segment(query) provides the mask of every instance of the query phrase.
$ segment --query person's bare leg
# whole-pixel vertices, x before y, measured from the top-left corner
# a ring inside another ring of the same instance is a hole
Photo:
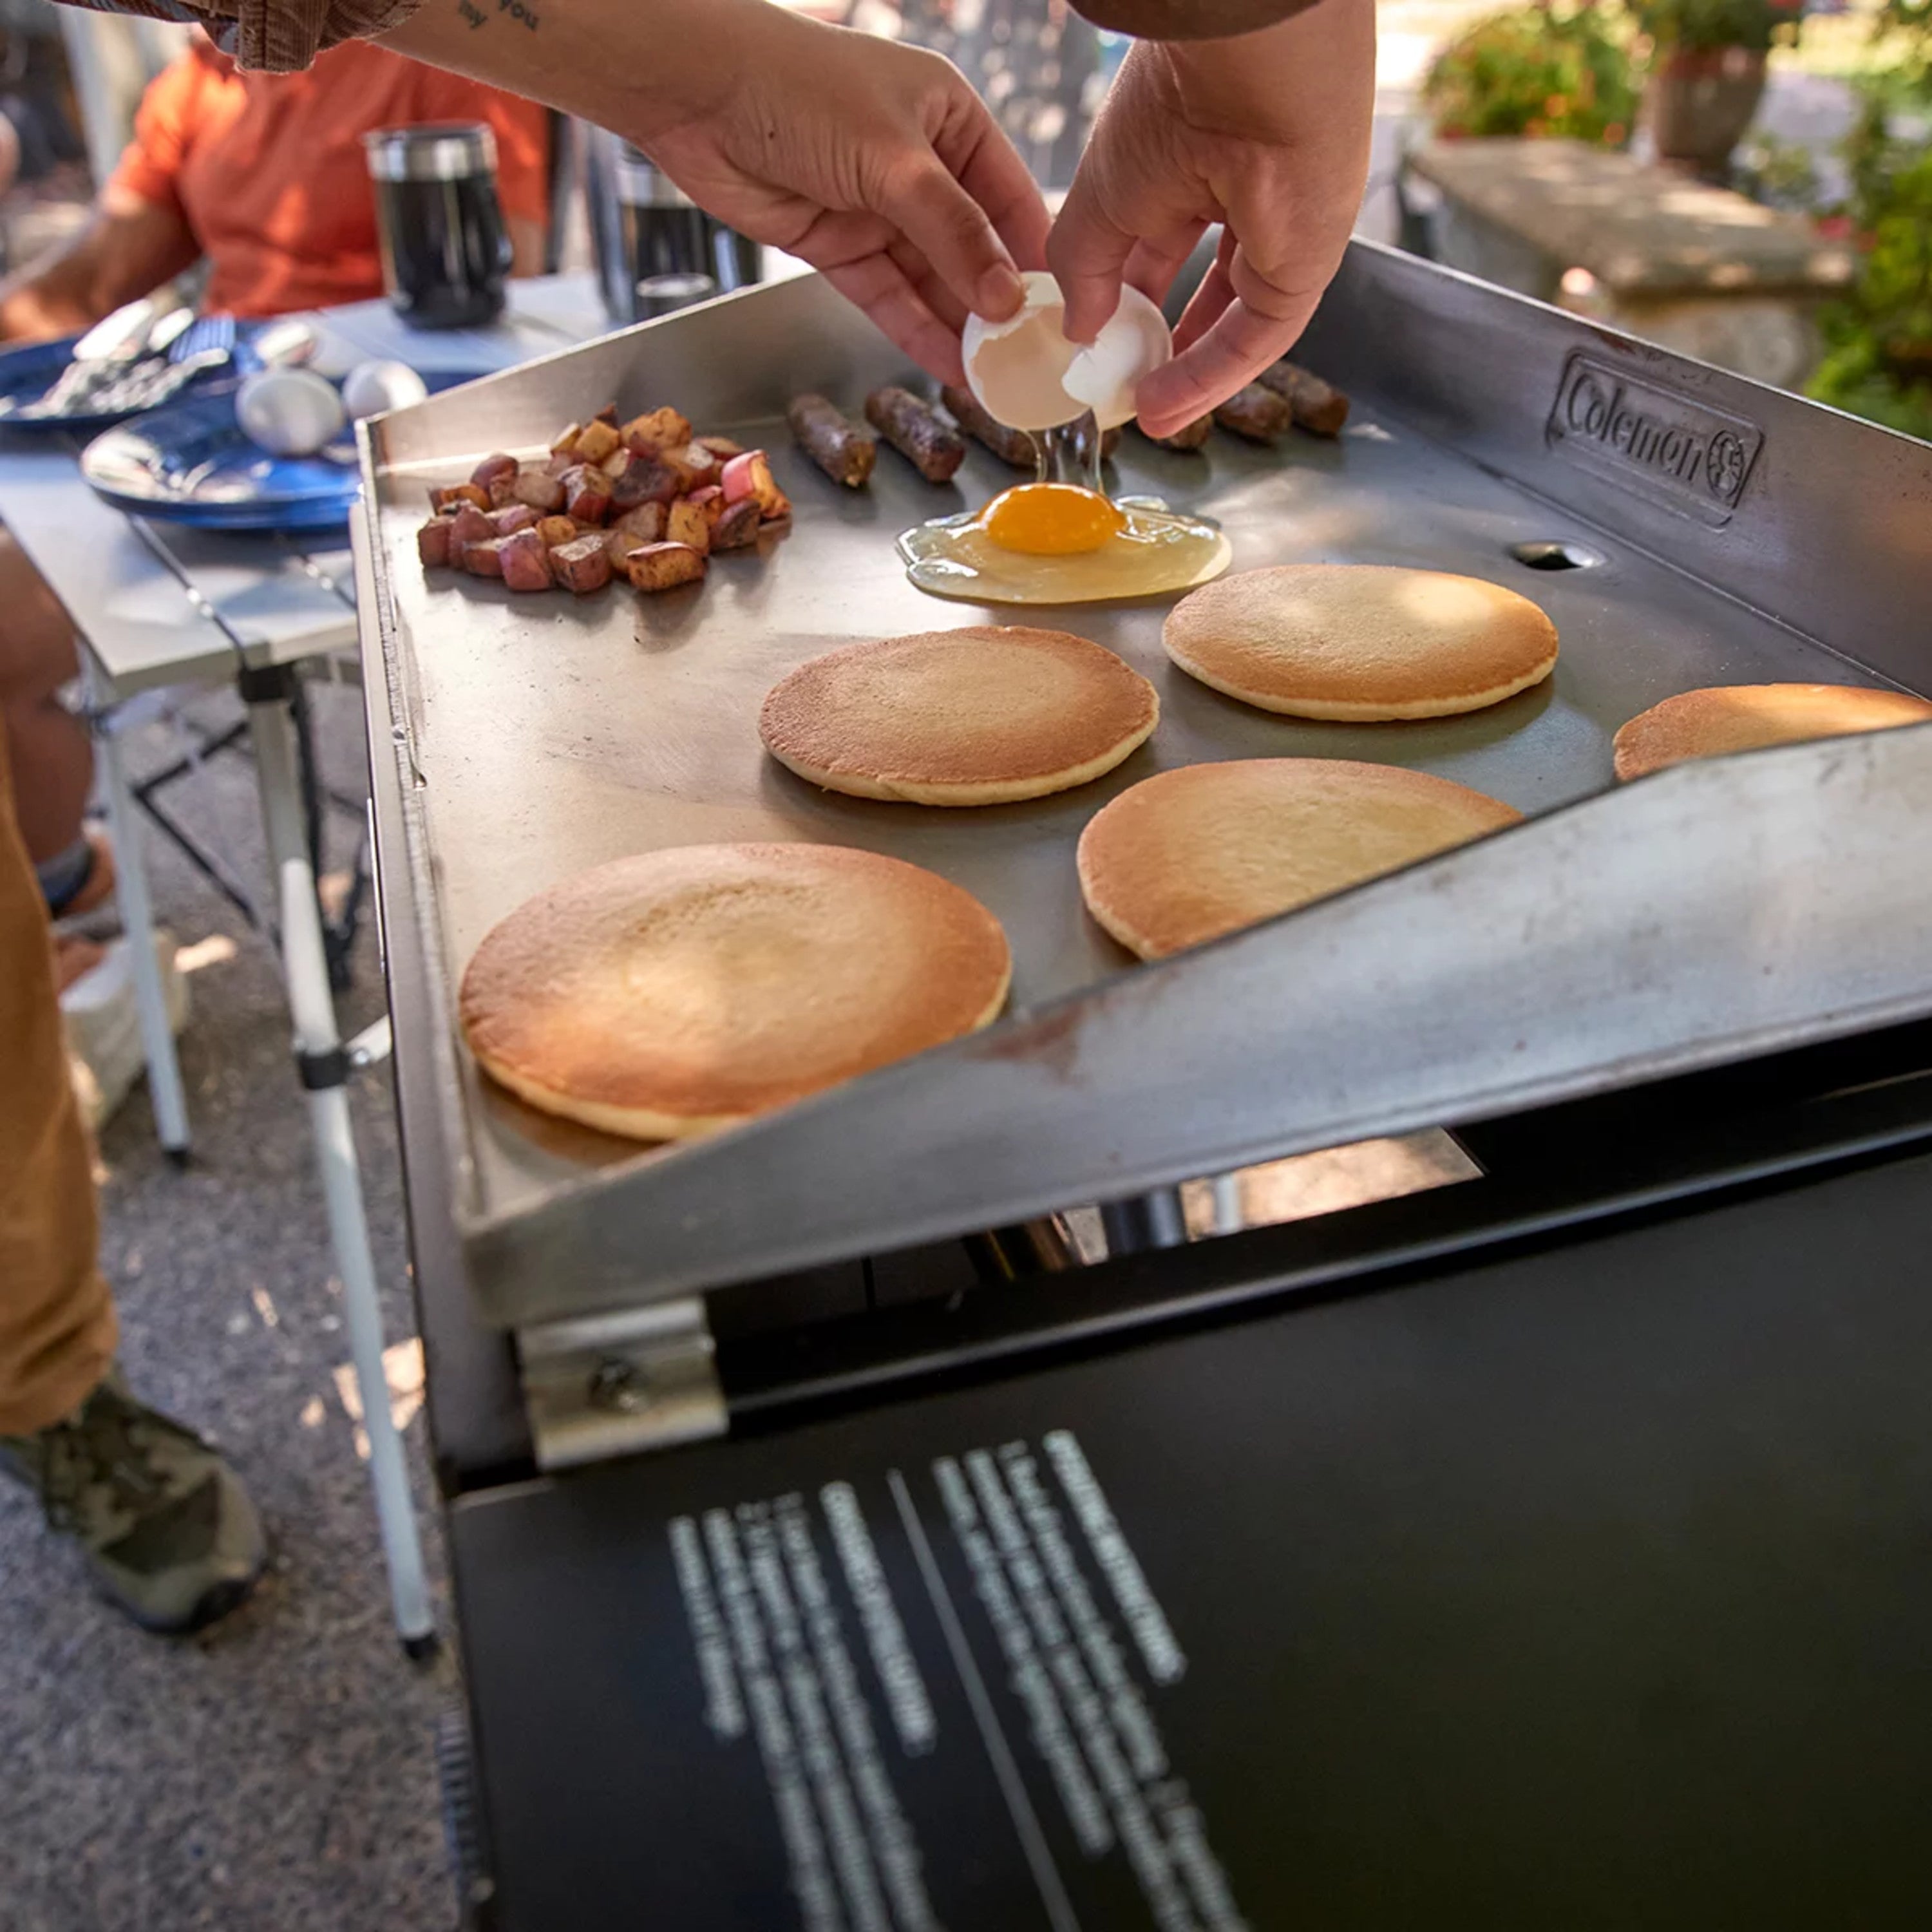
[[[19,831],[37,866],[66,851],[81,835],[82,814],[92,782],[93,754],[87,728],[60,703],[60,691],[78,674],[78,657],[73,626],[64,610],[10,533],[0,527],[0,720],[4,720],[14,780]]]

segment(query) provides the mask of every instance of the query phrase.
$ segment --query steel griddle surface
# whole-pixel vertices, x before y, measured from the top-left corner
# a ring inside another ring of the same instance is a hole
[[[1562,652],[1552,680],[1490,710],[1445,720],[1366,726],[1294,722],[1254,711],[1194,682],[1168,663],[1159,641],[1167,599],[1119,606],[982,609],[928,598],[907,584],[892,541],[910,524],[982,502],[1014,475],[976,448],[952,487],[932,488],[886,448],[868,491],[842,491],[796,452],[782,421],[767,416],[698,424],[766,448],[797,512],[794,530],[764,553],[716,559],[702,588],[644,601],[620,588],[589,599],[514,596],[495,584],[418,569],[412,554],[424,482],[458,479],[467,462],[386,474],[382,532],[392,560],[398,634],[406,658],[443,944],[453,977],[489,927],[533,892],[572,872],[626,854],[686,842],[801,838],[863,846],[926,866],[976,894],[1001,918],[1014,948],[1013,1005],[1022,1008],[1124,970],[1130,962],[1084,915],[1075,876],[1074,845],[1088,818],[1117,792],[1161,768],[1210,760],[1289,754],[1375,760],[1426,770],[1490,792],[1531,814],[1608,788],[1614,729],[1663,697],[1698,684],[1785,680],[1874,682],[1870,674],[1477,467],[1358,392],[1348,432],[1334,444],[1298,434],[1270,452],[1216,433],[1204,458],[1167,454],[1130,434],[1115,471],[1119,490],[1152,491],[1222,523],[1238,568],[1304,560],[1414,565],[1490,578],[1537,600],[1558,625]],[[807,658],[853,639],[982,621],[1060,624],[1114,649],[1156,684],[1162,719],[1151,742],[1102,782],[1035,804],[950,812],[821,794],[765,758],[755,730],[758,705],[769,686]],[[584,1169],[634,1156],[635,1147],[548,1120],[484,1082],[463,1061],[478,1210],[512,1214]],[[1511,558],[1514,544],[1552,538],[1580,542],[1604,557],[1596,568],[1539,572]],[[865,382],[838,398],[856,408]]]

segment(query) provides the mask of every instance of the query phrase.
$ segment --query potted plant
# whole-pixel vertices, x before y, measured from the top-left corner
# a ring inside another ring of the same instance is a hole
[[[1768,52],[1775,39],[1796,37],[1803,0],[1643,0],[1637,10],[1652,46],[1643,111],[1660,158],[1690,164],[1700,174],[1720,178],[1727,172],[1732,151],[1754,118],[1764,88]]]
[[[1443,138],[1499,136],[1567,138],[1621,148],[1629,138],[1637,102],[1630,59],[1612,15],[1587,2],[1583,4],[1522,6],[1478,20],[1452,40],[1433,62],[1424,83],[1423,96],[1434,134]]]

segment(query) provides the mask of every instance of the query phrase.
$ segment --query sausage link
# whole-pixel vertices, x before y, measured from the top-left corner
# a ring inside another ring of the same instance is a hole
[[[1310,371],[1284,358],[1263,372],[1258,380],[1289,403],[1295,424],[1312,433],[1328,436],[1337,436],[1347,420],[1351,400],[1346,394]]]
[[[942,404],[962,430],[1001,460],[1016,469],[1030,470],[1037,467],[1039,451],[1033,434],[1000,424],[986,411],[968,389],[946,385],[940,392]]]
[[[1249,440],[1271,445],[1293,424],[1293,412],[1286,399],[1259,383],[1250,383],[1214,411],[1214,420],[1224,428]]]
[[[788,421],[798,442],[818,466],[836,482],[848,488],[858,488],[868,482],[876,463],[877,441],[870,430],[849,419],[825,397],[809,392],[794,398],[788,411]]]
[[[957,429],[925,402],[900,386],[888,385],[873,392],[866,399],[866,415],[872,426],[914,464],[928,482],[940,484],[950,480],[964,458],[964,441]]]

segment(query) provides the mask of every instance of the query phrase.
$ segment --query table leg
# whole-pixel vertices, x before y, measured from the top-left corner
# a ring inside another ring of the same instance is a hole
[[[113,720],[104,718],[95,732],[114,849],[118,909],[130,950],[130,964],[158,1138],[170,1158],[181,1166],[190,1157],[190,1136],[184,1094],[159,963],[155,953],[152,899],[146,872],[140,815],[135,807]]]
[[[383,1360],[383,1332],[346,1092],[350,1064],[337,1028],[304,814],[295,730],[289,704],[292,672],[283,668],[243,674],[240,689],[248,706],[267,840],[278,896],[281,950],[298,1069],[306,1093],[370,1450],[370,1472],[398,1630],[411,1655],[427,1654],[436,1642],[420,1543],[400,1436],[394,1424]]]

